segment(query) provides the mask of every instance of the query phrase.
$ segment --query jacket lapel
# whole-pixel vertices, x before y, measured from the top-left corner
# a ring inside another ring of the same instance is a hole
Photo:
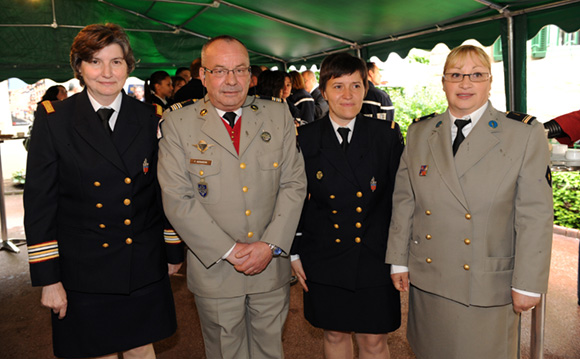
[[[428,139],[428,144],[437,168],[443,181],[460,203],[467,209],[468,209],[467,201],[466,200],[456,172],[455,162],[452,151],[451,128],[449,113],[448,110],[442,117],[442,121],[440,125],[435,124],[432,132]]]
[[[262,114],[258,106],[252,105],[255,98],[254,96],[249,96],[246,100],[242,111],[240,135],[239,150],[240,157],[242,156],[256,136],[261,128],[263,123]]]
[[[325,121],[322,127],[321,136],[321,152],[331,165],[348,180],[353,184],[357,185],[356,179],[345,155],[341,148],[333,128],[330,122],[330,119],[328,116],[318,121]]]
[[[139,119],[135,109],[130,102],[127,95],[123,94],[123,98],[120,109],[112,136],[113,142],[120,156],[122,156],[129,147],[141,130],[142,126],[139,122]],[[150,119],[142,119],[146,121]]]
[[[95,150],[121,170],[126,172],[126,169],[120,156],[111,138],[105,131],[101,123],[88,98],[86,88],[82,93],[78,95],[78,99],[76,104],[74,120],[74,127],[78,134],[82,138]]]
[[[238,156],[229,134],[221,118],[219,117],[215,108],[208,99],[207,95],[202,101],[204,101],[204,105],[198,115],[198,118],[205,121],[201,128],[204,133],[214,141],[238,159]]]

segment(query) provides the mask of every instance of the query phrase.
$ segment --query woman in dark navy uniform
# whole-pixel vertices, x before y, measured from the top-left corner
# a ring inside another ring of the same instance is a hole
[[[173,85],[170,75],[164,71],[155,71],[145,82],[144,86],[145,98],[145,102],[152,104],[160,105],[164,110],[168,108],[172,105]]]
[[[300,124],[306,124],[314,121],[315,105],[314,99],[309,92],[305,90],[304,80],[298,71],[292,71],[289,73],[292,84],[292,93],[287,99],[293,117],[299,120]]]
[[[298,140],[304,156],[308,181],[308,197],[305,203],[297,235],[292,248],[292,266],[304,291],[304,310],[306,319],[314,326],[324,329],[324,349],[326,358],[353,358],[351,335],[354,331],[359,350],[359,358],[389,358],[386,333],[396,330],[400,325],[400,304],[399,295],[390,280],[390,266],[384,263],[385,258],[395,176],[403,146],[399,126],[393,122],[364,117],[359,114],[367,87],[367,71],[363,61],[348,54],[342,53],[328,56],[321,65],[320,89],[329,106],[329,114],[323,119],[298,128]]]
[[[125,81],[136,64],[127,36],[118,25],[88,25],[76,36],[71,49],[71,67],[86,90],[61,102],[44,102],[39,106],[31,137],[24,194],[25,222],[32,286],[43,286],[41,303],[52,310],[53,346],[56,357],[71,358],[92,357],[117,358],[117,352],[123,352],[125,358],[155,358],[152,342],[171,336],[176,330],[175,310],[168,274],[176,273],[183,260],[183,249],[180,241],[164,220],[157,177],[157,125],[159,120],[153,107],[130,97],[121,91]]]

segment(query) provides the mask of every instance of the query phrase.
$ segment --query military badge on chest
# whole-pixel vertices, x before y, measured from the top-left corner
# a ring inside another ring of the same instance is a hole
[[[146,157],[143,163],[143,172],[145,176],[148,173],[149,169],[149,164],[147,159]]]
[[[201,178],[197,185],[198,187],[198,192],[200,195],[200,196],[204,198],[207,197],[208,191],[208,186],[204,178]]]

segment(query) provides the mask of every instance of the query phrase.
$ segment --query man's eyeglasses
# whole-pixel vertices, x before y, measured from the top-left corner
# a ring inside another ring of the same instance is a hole
[[[488,73],[475,72],[475,73],[468,74],[454,73],[447,73],[443,75],[444,80],[453,83],[457,83],[462,82],[465,76],[469,78],[471,82],[482,82],[487,81],[492,76]]]
[[[209,73],[218,78],[222,78],[226,76],[231,72],[237,77],[245,77],[249,75],[250,73],[251,68],[249,67],[239,67],[231,70],[224,68],[216,68],[212,70],[209,69],[204,67],[204,71]]]

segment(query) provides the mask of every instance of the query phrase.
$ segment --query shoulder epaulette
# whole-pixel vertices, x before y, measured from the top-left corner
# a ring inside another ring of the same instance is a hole
[[[413,123],[418,122],[432,118],[436,116],[437,114],[438,113],[433,113],[431,114],[417,118],[413,120]]]
[[[153,104],[155,107],[155,111],[156,117],[157,115],[160,119],[162,117],[163,113],[163,108],[158,104]]]
[[[46,100],[41,103],[44,107],[48,115],[49,114],[54,113],[55,111],[54,107],[53,107],[51,102],[52,101]]]
[[[282,102],[284,101],[280,98],[276,97],[269,97],[257,95],[255,95],[256,98],[261,99],[268,100],[276,102]]]
[[[394,121],[389,120],[385,120],[386,122],[390,122],[390,126],[388,126],[392,129],[396,129],[397,125],[398,124]]]
[[[514,120],[519,121],[526,124],[532,124],[532,122],[537,118],[535,117],[527,114],[511,111],[507,111],[506,113],[506,117],[507,117]]]
[[[176,103],[171,106],[170,106],[168,110],[171,112],[190,105],[195,103],[198,100],[196,99],[191,99]]]

